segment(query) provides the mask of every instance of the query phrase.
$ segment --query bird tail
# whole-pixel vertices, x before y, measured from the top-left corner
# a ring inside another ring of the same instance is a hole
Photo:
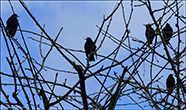
[[[89,61],[95,61],[94,56],[94,55],[93,53],[90,57]]]

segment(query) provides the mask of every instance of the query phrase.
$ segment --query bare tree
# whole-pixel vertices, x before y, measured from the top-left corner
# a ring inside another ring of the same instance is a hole
[[[125,2],[121,0],[109,15],[103,17],[103,21],[101,25],[97,27],[99,31],[94,42],[97,46],[96,51],[90,52],[97,54],[98,58],[94,63],[89,64],[89,58],[87,58],[87,62],[85,65],[73,52],[75,51],[84,54],[84,50],[69,49],[58,43],[57,41],[64,27],[62,27],[55,38],[54,40],[35,18],[23,1],[19,0],[20,3],[42,32],[41,34],[21,29],[20,24],[18,30],[21,34],[23,42],[18,42],[14,37],[6,36],[7,32],[5,24],[0,17],[1,30],[2,36],[6,43],[7,50],[9,54],[6,58],[12,73],[6,73],[2,71],[0,72],[1,78],[5,76],[12,79],[12,84],[1,81],[1,95],[5,100],[0,101],[2,107],[10,109],[16,108],[29,109],[65,109],[63,103],[70,105],[75,109],[107,109],[112,110],[118,108],[137,106],[142,109],[145,107],[149,107],[153,109],[172,109],[176,108],[180,110],[186,108],[186,101],[185,96],[186,92],[185,85],[185,74],[186,68],[184,60],[186,53],[186,43],[185,39],[186,27],[185,16],[179,13],[183,8],[184,1],[160,1],[165,5],[154,10],[152,7],[153,2],[147,0],[135,2],[132,0],[130,2],[130,13],[128,17],[126,15]],[[154,39],[152,44],[148,44],[148,41],[143,41],[138,38],[138,36],[131,36],[130,33],[132,29],[129,26],[133,17],[134,8],[140,8],[142,7],[146,7],[153,22],[149,24],[154,27],[155,33]],[[55,70],[54,68],[45,66],[45,62],[51,53],[54,47],[64,59],[75,69],[71,71],[65,70]],[[109,31],[114,14],[121,9],[125,28],[123,31],[123,36],[119,39],[111,34]],[[25,32],[39,36],[39,39],[31,37],[29,38],[34,42],[38,42],[40,46],[40,54],[42,58],[41,62],[37,61],[31,54],[24,36]],[[162,30],[168,22],[172,18],[176,19],[175,25],[171,24],[172,27],[176,27],[170,40],[174,39],[177,45],[167,44],[165,37],[163,35]],[[79,76],[78,81],[73,86],[69,86],[66,82],[60,84],[57,80],[59,75],[55,71],[59,72],[61,71]],[[172,94],[168,93],[167,88],[163,86],[162,78],[165,77],[163,71],[166,71],[174,74],[176,84],[175,85]],[[115,49],[106,55],[99,54],[99,50],[107,39],[117,45]],[[94,91],[94,93],[87,93],[86,79],[87,80],[91,78],[94,78],[96,82],[98,82],[99,91]],[[45,70],[51,70],[55,73],[55,78],[52,82],[44,78],[42,72]],[[149,70],[150,77],[148,80],[148,84],[143,77],[143,65],[147,65],[150,69]],[[67,91],[62,95],[55,94],[57,86]],[[125,55],[122,60],[117,60],[121,50],[129,54]],[[43,56],[41,45],[47,45],[49,50]],[[8,94],[7,89],[3,89],[7,86],[10,87],[14,87],[12,94]],[[132,43],[138,43],[141,47],[136,47],[132,46]],[[121,69],[120,74],[113,69],[117,67]],[[162,13],[162,16],[155,16],[156,13]],[[14,14],[14,8],[9,1],[11,7]],[[42,100],[43,103],[38,103],[38,100]],[[159,51],[163,49],[164,55]],[[107,65],[103,62],[109,62]],[[99,45],[98,41],[102,41]],[[71,60],[72,56],[75,60]],[[130,61],[133,63],[126,63]],[[165,63],[159,63],[159,61],[163,62]]]

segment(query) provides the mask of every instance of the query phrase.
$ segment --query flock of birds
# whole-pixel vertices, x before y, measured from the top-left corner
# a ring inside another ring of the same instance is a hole
[[[13,14],[13,15],[9,17],[6,23],[7,23],[6,29],[7,31],[7,36],[12,37],[14,36],[17,30],[18,25],[19,25],[17,17],[18,17],[17,14]],[[86,42],[84,46],[85,52],[87,57],[89,61],[95,61],[94,55],[96,55],[96,46],[95,44],[89,36],[87,39],[86,37]],[[173,30],[169,23],[167,23],[165,27],[162,29],[163,37],[165,41],[166,45],[169,44],[169,40],[170,40],[173,34]],[[144,25],[146,26],[146,30],[145,34],[147,39],[148,44],[152,44],[152,42],[155,36],[155,32],[153,28],[152,29],[151,24],[146,24],[148,25]],[[173,77],[173,74],[170,74],[167,79],[166,81],[166,85],[169,93],[172,93],[173,89],[174,89],[175,81]]]
[[[169,45],[169,40],[170,40],[173,34],[173,30],[169,23],[167,23],[165,27],[162,29],[163,37],[165,41],[166,46],[168,43]],[[145,34],[147,39],[148,44],[152,44],[152,42],[155,36],[155,32],[153,28],[152,29],[151,24],[146,24],[148,25],[144,25],[146,26],[146,30]],[[170,74],[167,79],[166,82],[166,86],[169,94],[171,94],[173,91],[175,83],[175,78],[174,80],[173,74]]]

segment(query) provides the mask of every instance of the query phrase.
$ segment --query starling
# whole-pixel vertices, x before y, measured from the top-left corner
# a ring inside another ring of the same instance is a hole
[[[84,46],[84,48],[86,53],[87,59],[89,56],[90,55],[90,57],[89,61],[95,61],[94,57],[94,53],[92,53],[96,50],[96,46],[90,37],[88,37],[87,39],[86,37],[86,42]],[[92,51],[91,56],[90,54],[91,50],[92,48]]]
[[[148,44],[152,44],[153,38],[154,40],[155,32],[153,28],[152,28],[150,24],[146,24],[148,25],[144,25],[146,26],[146,30],[145,34],[148,42]]]
[[[9,34],[13,37],[15,34],[17,30],[17,28],[19,24],[18,25],[18,21],[17,16],[18,18],[17,14],[13,14],[10,18],[9,17],[6,23],[7,23],[7,27],[6,28],[8,33],[10,33],[6,35],[9,36]]]
[[[168,22],[165,27],[164,27],[162,31],[163,33],[163,38],[165,39],[165,43],[168,44],[169,44],[169,40],[170,40],[173,34],[173,30],[169,24]]]
[[[166,85],[169,93],[172,93],[174,85],[175,85],[175,81],[173,77],[173,74],[170,74],[167,79],[166,81]]]

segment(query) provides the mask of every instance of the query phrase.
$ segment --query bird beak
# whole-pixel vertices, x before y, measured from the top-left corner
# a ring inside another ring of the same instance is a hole
[[[142,24],[145,26],[146,26],[146,24]]]
[[[87,40],[87,38],[83,39],[86,40]]]

